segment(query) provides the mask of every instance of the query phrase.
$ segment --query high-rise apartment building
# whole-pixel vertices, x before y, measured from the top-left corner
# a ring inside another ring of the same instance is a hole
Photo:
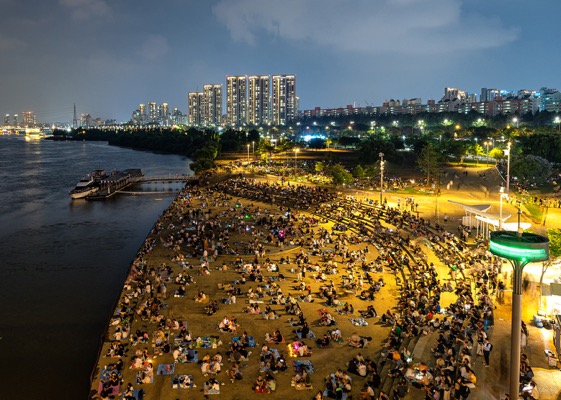
[[[270,75],[249,76],[248,83],[248,124],[253,125],[260,125],[270,123]]]
[[[203,92],[188,92],[188,124],[191,126],[202,126],[202,122],[203,120],[202,116],[203,106]]]
[[[446,87],[444,90],[444,95],[442,99],[441,98],[442,101],[449,100],[447,101],[454,100],[464,101],[467,97],[466,92],[459,89],[455,88]]]
[[[165,103],[165,102],[160,105],[160,111],[159,113],[161,118],[165,120],[166,119],[168,118],[170,114],[169,107],[168,103]]]
[[[297,113],[296,104],[296,75],[273,75],[272,80],[272,123],[275,125],[284,125],[295,119]]]
[[[561,93],[556,89],[545,88],[541,88],[540,92],[539,111],[546,111],[550,112],[557,113],[561,112]]]
[[[146,118],[146,105],[144,104],[140,104],[139,107],[139,112],[141,121],[144,122]]]
[[[149,122],[154,122],[158,121],[159,117],[158,106],[156,102],[149,102],[148,105],[148,116]]]
[[[497,89],[481,88],[480,102],[487,102],[492,101],[497,97],[501,95],[501,91]]]
[[[226,76],[226,105],[227,125],[233,127],[238,126],[242,126],[247,123],[247,76]]]
[[[35,127],[36,123],[36,117],[34,113],[30,111],[27,111],[22,113],[23,125],[25,127]]]
[[[9,126],[10,124],[10,114],[6,114],[4,117],[4,121],[3,125],[5,126]]]
[[[203,86],[203,101],[202,126],[220,126],[222,121],[222,84],[207,84]]]
[[[14,127],[18,127],[19,125],[19,118],[18,114],[14,114],[12,120],[12,124]]]

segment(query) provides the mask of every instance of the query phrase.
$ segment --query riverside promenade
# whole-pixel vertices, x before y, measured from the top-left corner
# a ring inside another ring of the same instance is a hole
[[[430,351],[441,331],[432,327],[426,313],[408,320],[408,310],[399,307],[399,301],[416,286],[403,283],[414,282],[422,289],[427,286],[422,275],[436,272],[437,278],[457,289],[467,284],[474,299],[478,297],[477,276],[468,268],[452,278],[449,264],[441,260],[435,249],[441,247],[456,252],[455,241],[444,234],[444,230],[397,209],[393,197],[385,210],[375,210],[367,195],[329,193],[309,187],[231,178],[187,187],[161,216],[135,258],[103,340],[100,356],[93,374],[90,398],[199,399],[214,395],[226,399],[247,399],[253,397],[261,376],[271,384],[258,389],[264,396],[281,399],[320,399],[333,380],[350,383],[342,388],[348,398],[370,398],[363,385],[368,384],[377,395],[397,390],[401,379],[389,376],[394,366],[387,352],[398,341],[396,349],[410,365],[434,367],[435,361]],[[495,379],[505,375],[502,346],[507,350],[508,292],[497,305],[495,323],[488,332],[496,347],[490,369],[474,366],[478,379],[470,397],[500,399],[508,383]],[[555,370],[541,371],[541,363],[536,375],[545,398],[557,398]],[[425,390],[435,386],[435,379],[408,383],[407,399],[425,398]],[[428,297],[438,294],[440,306],[445,309],[459,300],[454,293],[428,289]],[[343,341],[332,340],[320,349],[315,340],[339,330]],[[296,321],[305,322],[316,337],[300,340],[294,331],[303,329]],[[362,357],[367,367],[367,376],[346,370]],[[404,321],[412,321],[422,331],[427,326],[426,334],[414,334],[404,329]],[[530,350],[540,349],[539,332],[530,332]],[[371,303],[379,317],[361,319],[361,313]],[[366,347],[350,346],[348,339],[357,335],[367,342]],[[266,338],[277,330],[283,335],[281,343],[267,343]],[[380,317],[390,309],[399,316],[384,323]],[[533,367],[542,361],[537,350],[530,355]],[[312,352],[299,358],[298,348],[305,344]],[[326,312],[335,319],[336,325],[325,326]],[[304,382],[293,382],[302,378],[302,368],[308,368],[309,376]],[[230,372],[238,369],[243,379],[231,379]],[[232,344],[246,341],[245,336],[253,337],[240,349]],[[420,209],[429,215],[432,201]],[[435,315],[453,320],[454,314]],[[347,376],[337,380],[339,368]]]

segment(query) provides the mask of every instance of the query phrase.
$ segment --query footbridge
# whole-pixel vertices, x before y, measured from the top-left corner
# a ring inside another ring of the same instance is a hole
[[[194,175],[174,174],[167,174],[169,175],[155,176],[144,176],[138,177],[135,181],[139,183],[158,182],[165,182],[169,183],[182,182],[188,182],[196,179]]]

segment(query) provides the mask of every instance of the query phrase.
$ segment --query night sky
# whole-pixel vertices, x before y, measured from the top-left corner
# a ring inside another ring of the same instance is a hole
[[[553,0],[159,0],[0,0],[0,114],[34,111],[40,122],[71,121],[74,102],[78,112],[106,119],[128,120],[140,103],[165,102],[187,114],[187,92],[201,90],[205,83],[225,83],[225,75],[278,74],[296,74],[300,108],[378,105],[385,100],[411,98],[440,99],[446,86],[455,87],[479,95],[482,87],[512,90],[527,89],[536,90],[544,86],[561,89],[561,37],[557,23],[561,14],[561,2]]]

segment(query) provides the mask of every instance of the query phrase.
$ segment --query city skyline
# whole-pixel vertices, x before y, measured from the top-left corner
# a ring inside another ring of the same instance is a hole
[[[142,2],[130,5],[99,0],[52,0],[45,2],[34,0],[22,4],[13,0],[0,0],[3,6],[0,22],[5,29],[0,35],[0,49],[7,62],[0,66],[1,82],[0,113],[18,114],[31,109],[41,122],[72,121],[74,103],[80,115],[86,113],[105,119],[129,120],[133,109],[143,100],[169,104],[187,115],[188,93],[202,91],[205,82],[225,82],[227,76],[252,74],[274,75],[289,71],[298,77],[298,95],[301,109],[340,107],[347,104],[378,105],[387,100],[419,97],[424,100],[441,98],[441,87],[456,87],[477,95],[482,87],[516,90],[522,89],[559,88],[558,64],[561,54],[555,42],[556,27],[542,17],[561,12],[561,4],[545,1],[530,4],[520,1],[498,0],[494,2],[450,0],[444,3],[434,0],[354,1],[342,3],[335,0],[290,1],[281,3],[265,0],[215,0],[207,2],[168,0],[158,3]]]

